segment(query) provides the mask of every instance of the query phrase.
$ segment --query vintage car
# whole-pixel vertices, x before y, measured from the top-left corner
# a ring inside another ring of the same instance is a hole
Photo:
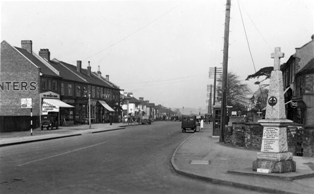
[[[141,123],[142,124],[151,124],[152,122],[152,121],[149,117],[145,115],[146,116],[142,116]]]
[[[48,115],[42,115],[41,118],[41,130],[45,129],[48,130],[53,129],[55,127],[57,130],[58,128],[57,115],[53,113],[48,113]]]
[[[183,133],[187,131],[187,129],[194,130],[192,131],[196,132],[197,126],[196,116],[192,115],[184,115],[183,114],[181,123],[182,133]]]

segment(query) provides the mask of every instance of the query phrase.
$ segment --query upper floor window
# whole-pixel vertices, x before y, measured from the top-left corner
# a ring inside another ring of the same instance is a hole
[[[77,86],[76,89],[76,96],[79,97],[81,96],[81,86]]]
[[[95,86],[92,86],[92,98],[95,98]]]
[[[73,89],[72,84],[68,84],[68,96],[73,96]]]
[[[41,80],[41,89],[43,90],[47,90],[48,88],[48,86],[47,79],[43,78]]]
[[[58,89],[57,80],[52,80],[52,90],[54,91],[58,91]]]
[[[61,83],[61,95],[64,95],[64,83]]]

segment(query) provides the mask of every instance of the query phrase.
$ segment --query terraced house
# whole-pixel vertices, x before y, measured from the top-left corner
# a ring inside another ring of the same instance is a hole
[[[29,130],[31,126],[30,120],[32,119],[34,128],[40,126],[41,116],[53,113],[56,114],[59,125],[67,125],[87,123],[88,119],[89,103],[90,99],[91,107],[90,109],[92,122],[109,122],[109,118],[113,118],[114,121],[118,121],[121,114],[120,99],[120,88],[109,81],[109,75],[103,77],[99,68],[97,72],[92,72],[89,61],[86,68],[82,68],[82,62],[78,59],[76,65],[70,64],[58,59],[50,59],[50,53],[49,49],[40,49],[38,56],[32,49],[32,40],[21,40],[21,48],[12,46],[6,41],[2,41],[1,46],[0,86],[0,131],[14,131]],[[31,108],[27,108],[23,107],[25,99],[31,99]]]

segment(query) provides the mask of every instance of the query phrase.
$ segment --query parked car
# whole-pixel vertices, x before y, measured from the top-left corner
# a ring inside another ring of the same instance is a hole
[[[53,129],[55,127],[57,130],[58,128],[57,115],[53,113],[48,113],[48,115],[42,115],[41,118],[41,130],[45,129],[48,130]]]
[[[194,130],[192,131],[196,132],[197,124],[196,120],[196,116],[192,115],[194,116],[186,115],[184,115],[183,114],[181,123],[182,133],[186,132],[187,129]]]
[[[149,117],[145,115],[146,116],[142,116],[141,123],[142,124],[151,124],[152,122],[152,121]]]

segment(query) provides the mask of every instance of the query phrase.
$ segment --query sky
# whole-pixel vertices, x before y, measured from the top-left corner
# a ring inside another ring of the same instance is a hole
[[[226,0],[196,0],[184,1],[152,0],[70,1],[1,1],[1,41],[5,40],[13,46],[21,47],[21,40],[32,40],[34,52],[38,53],[41,48],[49,48],[51,59],[55,58],[76,65],[76,60],[81,60],[83,68],[86,68],[89,60],[93,71],[97,71],[99,65],[102,75],[109,75],[110,80],[126,92],[132,92],[136,98],[143,97],[153,103],[172,108],[192,107],[206,112],[207,85],[213,84],[213,80],[208,75],[210,67],[222,67],[223,55],[225,12]],[[253,84],[257,79],[245,81],[246,77],[264,67],[273,65],[271,55],[275,47],[280,47],[285,56],[280,63],[286,62],[296,49],[309,42],[314,31],[314,0],[231,0],[231,17],[230,22],[228,71],[238,75],[240,80],[249,85],[253,93],[259,87]]]

